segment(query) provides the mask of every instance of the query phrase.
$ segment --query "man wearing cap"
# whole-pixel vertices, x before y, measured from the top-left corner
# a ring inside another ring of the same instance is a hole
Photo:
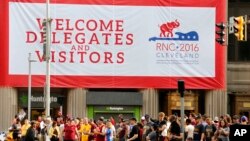
[[[131,118],[130,121],[130,130],[131,128],[129,135],[129,139],[128,137],[127,141],[140,141],[139,134],[139,129],[137,125],[136,124],[137,121],[136,118]]]
[[[246,116],[242,116],[241,119],[241,124],[243,125],[247,125],[248,121]]]
[[[217,116],[213,119],[215,120],[213,121],[215,126],[216,126],[217,129],[219,126],[219,118]]]

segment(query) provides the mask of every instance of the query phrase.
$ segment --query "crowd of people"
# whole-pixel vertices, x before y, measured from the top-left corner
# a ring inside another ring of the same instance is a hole
[[[206,115],[196,114],[192,113],[185,117],[185,124],[184,128],[181,127],[180,118],[176,115],[166,116],[162,111],[158,115],[158,119],[153,119],[147,114],[143,116],[138,121],[136,118],[124,119],[122,113],[118,117],[116,122],[112,116],[108,119],[104,119],[104,117],[100,117],[96,120],[86,118],[74,118],[67,116],[64,118],[60,112],[54,120],[50,117],[43,117],[39,116],[36,121],[29,121],[25,118],[20,120],[18,116],[15,117],[7,135],[7,140],[12,141],[52,141],[179,141],[185,138],[185,141],[229,141],[230,125],[237,124],[248,124],[248,120],[246,116],[241,116],[235,115],[231,118],[230,114],[212,118]],[[180,131],[184,129],[184,134]]]

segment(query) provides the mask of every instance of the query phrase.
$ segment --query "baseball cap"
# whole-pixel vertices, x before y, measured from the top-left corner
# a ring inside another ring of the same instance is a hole
[[[145,117],[143,116],[142,115],[141,120],[145,120]]]
[[[219,120],[220,119],[216,116],[214,119],[214,121],[218,122]]]
[[[242,120],[243,122],[247,121],[247,117],[246,116],[242,116],[241,118],[241,122]]]

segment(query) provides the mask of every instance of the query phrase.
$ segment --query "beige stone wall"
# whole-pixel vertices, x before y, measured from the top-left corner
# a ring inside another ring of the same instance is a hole
[[[211,118],[215,118],[213,117],[218,116],[222,115],[227,114],[227,108],[228,106],[227,101],[228,97],[226,91],[224,90],[209,90],[211,91],[207,91],[205,95],[205,112],[206,114],[211,116]]]
[[[140,91],[143,95],[143,100],[142,111],[142,115],[148,114],[151,115],[152,118],[156,118],[158,117],[159,107],[159,95],[157,90],[155,89],[144,89]]]
[[[18,103],[17,94],[17,90],[15,88],[3,87],[1,88],[0,89],[0,101],[1,99],[0,106],[0,131],[5,131],[11,126],[11,122],[14,118],[14,117],[17,113]]]
[[[87,90],[85,89],[79,88],[75,88],[77,89],[71,89],[68,91],[67,100],[67,114],[71,115],[73,117],[85,117],[86,115],[87,108],[86,107],[86,96]]]
[[[227,66],[227,82],[228,92],[246,92],[250,93],[250,63],[242,63],[236,62],[238,63],[229,63]]]

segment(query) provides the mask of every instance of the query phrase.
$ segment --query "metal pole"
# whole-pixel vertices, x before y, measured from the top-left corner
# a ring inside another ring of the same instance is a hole
[[[184,141],[184,130],[185,132],[184,125],[184,91],[181,95],[183,96],[180,98],[181,106],[181,121],[182,131],[181,129],[182,135],[182,141]]]
[[[46,48],[46,103],[45,114],[46,116],[50,116],[50,0],[46,0],[46,39],[47,37],[46,42],[47,42],[46,45],[47,45]]]
[[[182,137],[182,141],[184,141],[184,131],[185,131],[184,127],[185,129],[184,124],[184,96],[185,86],[185,82],[182,80],[178,80],[178,91],[180,95],[180,99],[181,105],[180,109],[181,115],[181,129]]]
[[[29,65],[29,69],[28,67],[29,70],[28,83],[28,119],[30,122],[31,116],[31,53],[29,53],[28,61]]]
[[[29,71],[28,80],[28,119],[30,122],[31,118],[31,93],[32,81],[31,68],[31,64],[32,62],[36,62],[36,60],[32,60],[31,57],[31,53],[29,53],[28,61],[29,65],[29,69],[28,67]]]

